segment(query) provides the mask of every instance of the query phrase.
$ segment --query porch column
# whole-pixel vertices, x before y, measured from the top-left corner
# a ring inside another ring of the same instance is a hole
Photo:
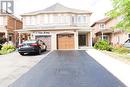
[[[103,39],[103,31],[102,33],[102,41]]]
[[[19,44],[21,44],[21,32],[18,32],[19,36]]]
[[[75,49],[78,49],[78,42],[79,44],[78,39],[78,32],[76,31],[74,35],[75,41]]]
[[[92,42],[93,44],[92,40],[93,42],[92,37],[92,30],[90,33],[90,47],[92,47]]]
[[[5,34],[5,38],[9,39],[8,38],[8,32],[6,30]]]
[[[57,34],[53,33],[51,36],[51,50],[57,50]]]

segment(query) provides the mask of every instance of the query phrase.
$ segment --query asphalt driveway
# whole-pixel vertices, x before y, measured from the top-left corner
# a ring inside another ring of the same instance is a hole
[[[92,58],[84,51],[54,51],[51,53],[46,57],[42,60],[28,72],[25,74],[15,82],[8,87],[126,87],[126,86],[109,72]]]

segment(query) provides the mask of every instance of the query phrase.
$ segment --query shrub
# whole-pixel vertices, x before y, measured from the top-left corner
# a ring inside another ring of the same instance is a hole
[[[0,51],[2,47],[2,46],[0,43]]]
[[[118,47],[120,48],[115,47],[115,49],[114,47],[112,51],[115,52],[122,54],[123,53],[127,53],[125,54],[130,53],[130,50],[124,47]]]
[[[105,50],[110,51],[112,50],[112,46],[108,43],[109,42],[105,40],[101,40],[97,42],[94,46],[94,48],[101,50]]]
[[[15,46],[11,45],[5,45],[1,48],[0,53],[1,54],[7,54],[12,52],[16,50]]]
[[[4,38],[0,37],[0,44],[4,44],[6,42],[6,38]]]

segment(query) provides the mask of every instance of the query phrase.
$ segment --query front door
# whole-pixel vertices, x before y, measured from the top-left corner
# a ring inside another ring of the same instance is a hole
[[[79,42],[79,46],[86,46],[86,35],[79,35],[78,38]]]

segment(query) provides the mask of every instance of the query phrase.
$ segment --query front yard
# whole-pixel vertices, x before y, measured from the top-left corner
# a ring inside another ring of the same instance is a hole
[[[121,54],[114,52],[106,51],[102,51],[103,53],[109,56],[111,56],[111,57],[124,62],[128,64],[130,64],[130,54]]]
[[[109,42],[105,40],[100,40],[102,41],[98,41],[94,46],[94,48],[98,49],[99,50],[107,55],[112,57],[113,58],[117,59],[126,63],[130,64],[130,49],[126,48],[125,47],[121,45],[117,45],[113,46],[109,44]]]

